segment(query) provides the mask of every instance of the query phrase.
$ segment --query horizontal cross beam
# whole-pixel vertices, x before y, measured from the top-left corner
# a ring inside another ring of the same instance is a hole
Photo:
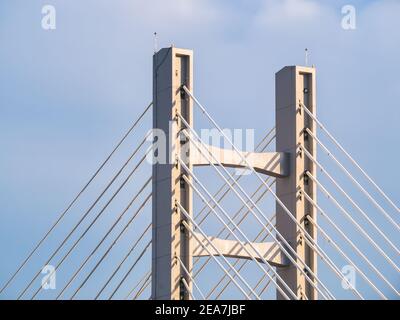
[[[246,165],[243,161],[242,157],[234,150],[228,149],[224,149],[202,143],[201,144],[197,143],[196,146],[190,147],[191,153],[190,161],[193,166],[205,166],[210,165],[210,159],[213,160],[213,164],[217,165],[219,161],[224,167],[240,168],[246,169]],[[248,163],[259,173],[281,178],[289,175],[289,154],[284,152],[264,152],[260,153],[254,152],[241,152],[243,157],[245,157]]]
[[[200,240],[192,239],[194,247],[193,256],[202,257],[213,255],[214,256],[218,256],[222,254],[223,256],[232,258],[249,259],[247,260],[253,259],[252,257],[256,258],[258,262],[263,263],[260,257],[260,254],[271,265],[277,267],[285,267],[289,265],[289,260],[283,253],[277,244],[274,242],[252,243],[252,246],[248,243],[243,243],[243,246],[237,241],[223,239],[211,236],[205,237],[199,233],[196,232],[196,237]],[[244,246],[247,250],[242,247]],[[251,253],[251,256],[248,254]]]

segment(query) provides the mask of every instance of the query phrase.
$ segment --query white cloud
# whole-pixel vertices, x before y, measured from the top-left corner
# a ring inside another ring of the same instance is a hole
[[[187,23],[186,27],[190,29],[194,26],[200,26],[205,27],[210,23],[214,23],[223,19],[223,12],[214,2],[207,0],[200,1],[192,0],[171,0],[167,1],[163,0],[152,0],[148,1],[137,1],[127,2],[126,5],[133,17],[148,26],[155,25],[162,25],[166,28],[174,28],[174,25],[180,25],[183,23]]]
[[[294,24],[303,23],[314,24],[320,21],[328,13],[328,9],[326,7],[315,1],[307,0],[265,0],[260,11],[255,18],[255,24],[259,26],[285,28],[286,25],[293,26]]]

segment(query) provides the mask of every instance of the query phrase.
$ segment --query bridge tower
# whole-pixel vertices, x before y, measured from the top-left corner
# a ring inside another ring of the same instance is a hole
[[[190,171],[196,166],[210,165],[214,163],[228,167],[244,168],[250,164],[258,173],[275,176],[277,180],[277,196],[312,237],[316,239],[316,232],[313,227],[307,224],[305,217],[309,215],[315,220],[314,210],[300,194],[303,189],[315,200],[316,187],[304,176],[307,170],[315,176],[315,168],[302,153],[301,147],[305,148],[315,157],[315,143],[304,134],[306,127],[315,132],[312,121],[301,111],[300,103],[306,106],[315,114],[315,69],[297,66],[284,68],[276,74],[276,152],[239,152],[228,149],[222,149],[202,144],[202,148],[214,156],[212,162],[194,150],[191,143],[182,137],[182,131],[187,129],[177,114],[182,116],[189,126],[193,128],[193,101],[182,86],[193,92],[193,51],[171,47],[156,52],[153,59],[153,128],[162,130],[169,139],[166,152],[167,158],[165,163],[157,162],[153,165],[152,258],[152,299],[163,299],[182,300],[191,299],[187,287],[192,288],[191,277],[193,256],[219,255],[244,259],[254,258],[256,252],[261,252],[265,261],[277,268],[277,272],[299,298],[317,299],[316,291],[309,285],[301,272],[293,265],[289,263],[282,252],[271,252],[271,248],[276,247],[274,243],[249,243],[250,247],[242,248],[235,241],[197,235],[195,239],[202,239],[202,245],[208,247],[206,252],[202,250],[195,250],[194,240],[183,225],[193,225],[176,207],[176,202],[180,203],[186,212],[192,217],[192,189],[187,183],[192,181],[176,158],[185,158],[186,165]],[[317,260],[313,251],[305,244],[304,237],[277,202],[276,209],[276,228],[315,274],[317,269]],[[242,163],[245,155],[247,164]],[[277,292],[278,299],[283,297]]]
[[[190,214],[192,210],[192,191],[181,177],[184,173],[179,163],[176,162],[176,155],[180,155],[183,149],[178,132],[185,128],[178,117],[178,113],[182,115],[189,124],[193,126],[192,101],[181,92],[183,84],[192,91],[193,85],[193,54],[191,50],[187,50],[170,47],[162,49],[154,54],[153,61],[153,128],[161,129],[170,141],[162,144],[166,147],[164,160],[153,165],[152,226],[152,299],[169,299],[176,300],[189,299],[189,295],[182,282],[184,280],[191,285],[188,275],[181,266],[177,259],[178,256],[188,270],[192,270],[192,257],[190,246],[189,236],[181,224],[181,220],[188,220],[176,210],[175,202],[179,201]],[[191,169],[191,163],[187,164]]]
[[[289,176],[276,180],[276,194],[286,207],[294,216],[298,223],[303,226],[306,232],[316,241],[316,231],[312,224],[307,223],[307,214],[316,222],[315,208],[302,196],[301,191],[305,191],[316,202],[316,186],[305,174],[308,170],[315,178],[316,174],[315,165],[303,154],[301,147],[305,148],[316,160],[316,147],[314,139],[307,136],[306,127],[315,134],[314,121],[302,110],[302,106],[307,107],[314,115],[316,110],[316,91],[315,68],[295,66],[282,68],[276,75],[276,151],[289,153]],[[289,217],[283,208],[277,202],[276,207],[276,225],[277,229],[312,271],[317,275],[317,258],[315,252],[307,245],[300,229]],[[317,299],[317,292],[306,280],[303,274],[292,264],[286,268],[278,268],[278,273],[286,282],[299,298]],[[278,299],[283,297],[278,292]]]

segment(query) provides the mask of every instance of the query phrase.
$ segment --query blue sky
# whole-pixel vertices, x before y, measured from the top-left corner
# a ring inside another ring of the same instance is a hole
[[[316,65],[318,81],[318,116],[398,205],[400,172],[396,168],[399,156],[400,84],[400,41],[397,34],[400,29],[400,1],[322,1],[310,0],[204,1],[172,0],[130,1],[126,0],[44,1],[3,0],[0,4],[0,148],[0,199],[1,203],[0,246],[2,257],[0,268],[0,283],[4,282],[54,220],[56,215],[82,186],[116,141],[152,98],[152,79],[153,32],[157,31],[159,47],[173,45],[193,49],[195,53],[195,93],[223,128],[254,128],[258,139],[274,124],[274,73],[285,65],[304,64],[304,47],[310,50],[310,63]],[[151,118],[146,118],[146,125],[139,130],[90,194],[92,198],[130,151],[129,147],[139,140],[151,123]],[[13,298],[51,249],[42,251],[42,259],[34,259],[31,266],[1,298]],[[57,30],[46,31],[41,28],[41,9],[44,4],[54,5],[57,13]],[[355,5],[357,17],[357,30],[341,29],[341,7],[346,4]],[[75,220],[90,200],[86,200],[75,211]],[[388,271],[391,280],[399,286],[399,276]],[[60,240],[71,219],[53,240]],[[399,235],[393,232],[389,235],[399,244]],[[71,259],[70,266],[80,259],[78,255]],[[90,297],[91,287],[81,297]],[[146,169],[138,176],[145,179]],[[107,228],[105,220],[100,228]],[[123,255],[123,245],[118,252]]]

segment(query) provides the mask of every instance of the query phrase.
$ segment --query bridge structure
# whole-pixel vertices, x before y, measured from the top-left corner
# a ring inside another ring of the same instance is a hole
[[[25,275],[24,286],[18,289],[17,299],[38,299],[44,296],[46,285],[57,275],[57,287],[51,292],[54,299],[139,299],[176,300],[233,298],[238,299],[326,300],[337,299],[398,299],[400,295],[399,208],[327,129],[317,115],[316,84],[316,71],[314,67],[286,66],[275,74],[275,127],[267,131],[254,150],[241,150],[228,130],[221,127],[194,93],[193,72],[193,51],[172,46],[158,51],[153,55],[153,98],[112,151],[0,289],[3,295],[17,283],[16,279]],[[131,150],[127,158],[78,216],[66,235],[64,222],[112,160],[150,115],[153,124]],[[196,128],[197,116],[204,118],[224,145],[210,144]],[[136,190],[119,213],[111,208],[123,191]],[[51,236],[57,232],[64,232],[58,243],[52,243]],[[49,274],[43,275],[43,266],[51,266]],[[78,248],[83,248],[80,255],[72,259]],[[40,253],[45,246],[51,246],[44,255]],[[29,267],[32,261],[41,261],[34,267]]]

